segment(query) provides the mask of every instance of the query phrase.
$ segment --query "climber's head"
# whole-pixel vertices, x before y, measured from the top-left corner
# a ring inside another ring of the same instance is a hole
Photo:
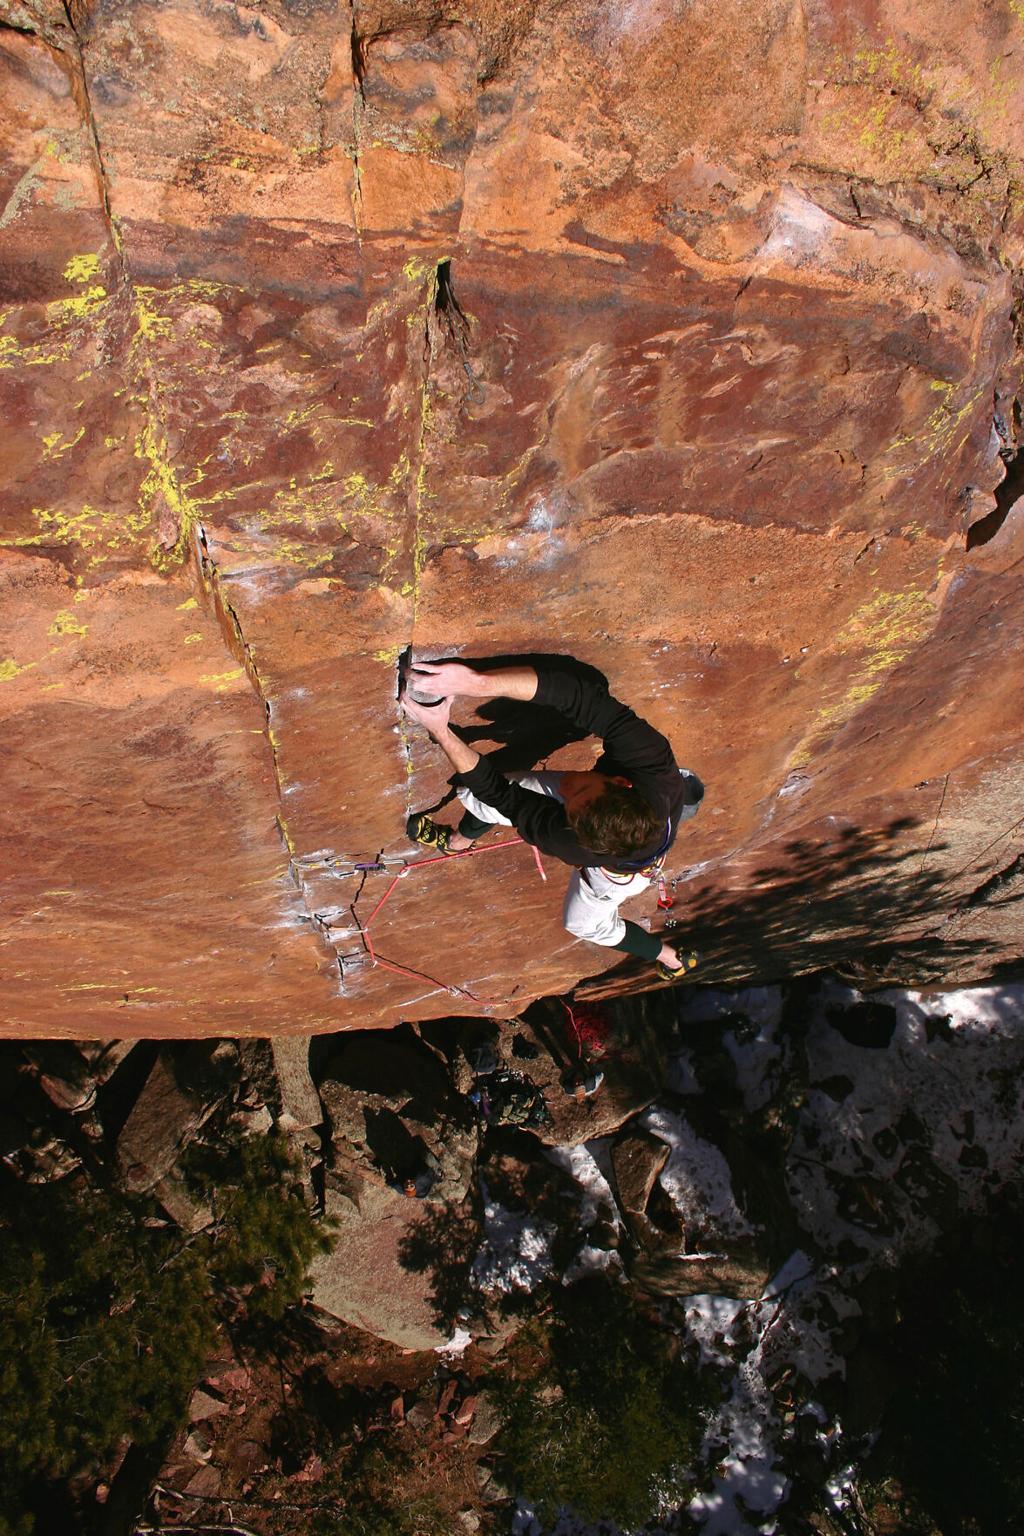
[[[567,772],[562,775],[560,788],[569,824],[581,844],[597,853],[626,858],[650,845],[662,829],[662,823],[645,799],[634,790],[626,779],[591,771]]]

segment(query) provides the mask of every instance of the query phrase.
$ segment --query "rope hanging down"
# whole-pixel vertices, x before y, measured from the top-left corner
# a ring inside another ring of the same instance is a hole
[[[516,838],[419,860],[407,864],[397,872],[365,922],[361,921],[353,904],[351,911],[372,964],[419,981],[425,981],[455,997],[464,997],[476,1002],[493,1004],[511,1002],[511,999],[483,997],[466,988],[442,981],[425,973],[388,960],[375,951],[370,933],[371,926],[401,880],[416,870],[423,869],[429,866],[523,844],[523,839]],[[530,845],[540,880],[547,881],[538,849],[534,845]],[[370,872],[387,867],[376,863],[356,866]]]

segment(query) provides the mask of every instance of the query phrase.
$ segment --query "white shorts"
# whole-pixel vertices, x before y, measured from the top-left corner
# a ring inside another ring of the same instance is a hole
[[[607,870],[598,866],[589,866],[572,872],[567,890],[563,910],[563,922],[568,931],[577,938],[608,947],[617,947],[625,933],[625,924],[618,910],[623,902],[644,892],[652,882],[648,876]],[[510,780],[527,790],[561,800],[559,789],[562,774],[555,772],[543,772],[533,775],[509,775]],[[468,789],[458,787],[457,795],[464,808],[481,821],[491,824],[512,825],[509,819],[480,800]]]

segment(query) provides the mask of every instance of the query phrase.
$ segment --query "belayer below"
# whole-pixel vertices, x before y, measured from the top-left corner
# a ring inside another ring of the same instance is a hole
[[[678,767],[668,740],[608,692],[606,681],[598,673],[564,664],[518,665],[483,671],[453,660],[412,664],[400,699],[404,712],[425,728],[456,770],[453,782],[465,811],[456,829],[436,823],[423,813],[410,816],[406,829],[412,840],[450,855],[467,849],[494,824],[512,825],[525,842],[573,867],[563,910],[564,926],[576,937],[653,961],[662,979],[679,981],[697,966],[697,955],[683,952],[620,915],[619,906],[658,879],[681,822],[697,814],[705,789],[696,774]],[[479,700],[499,697],[547,706],[583,731],[601,737],[605,750],[592,770],[505,776],[451,730],[449,714],[456,696]],[[410,690],[440,698],[433,705],[417,701]]]

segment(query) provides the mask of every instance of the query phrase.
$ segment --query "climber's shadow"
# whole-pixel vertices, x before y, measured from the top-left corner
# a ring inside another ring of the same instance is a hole
[[[967,911],[965,897],[956,902],[948,895],[951,878],[940,859],[947,846],[940,841],[929,841],[925,860],[921,846],[907,836],[922,823],[908,815],[874,827],[845,826],[836,830],[830,818],[804,829],[802,836],[766,849],[766,863],[748,868],[741,890],[727,879],[700,880],[679,885],[671,942],[698,950],[702,957],[695,984],[734,988],[757,976],[759,984],[827,969],[862,991],[943,981],[968,961],[980,973],[981,958],[995,951],[996,945],[985,936],[956,932],[953,920]],[[574,995],[583,1002],[652,984],[650,966],[627,956],[619,964],[579,985]]]
[[[481,702],[475,711],[480,724],[452,726],[455,733],[468,744],[487,741],[500,744],[488,756],[498,770],[511,773],[528,771],[562,747],[585,738],[588,732],[573,725],[555,710],[543,705],[501,698]],[[462,657],[457,658],[483,673],[510,666],[558,666],[560,670],[574,671],[582,678],[605,687],[608,679],[597,669],[568,655],[545,653],[518,654],[483,658]]]

